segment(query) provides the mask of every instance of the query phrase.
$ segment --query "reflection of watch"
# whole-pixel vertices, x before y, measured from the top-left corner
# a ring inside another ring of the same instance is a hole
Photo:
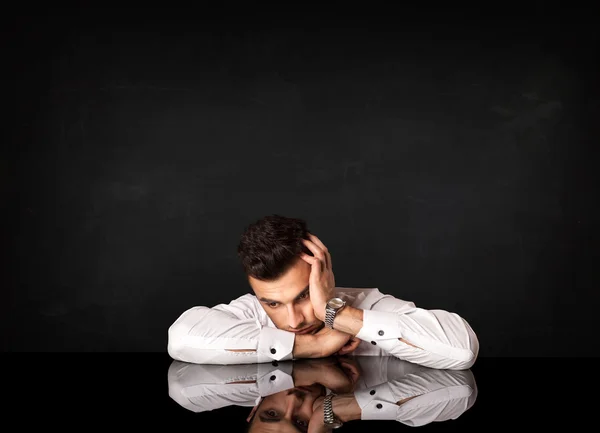
[[[328,328],[333,329],[333,323],[337,313],[342,309],[343,309],[346,304],[346,302],[340,298],[334,297],[329,300],[326,305],[325,316],[325,324]]]
[[[338,428],[343,425],[342,421],[334,415],[332,408],[332,399],[334,396],[334,394],[328,394],[325,398],[323,403],[324,415],[324,423],[326,427],[333,428]]]

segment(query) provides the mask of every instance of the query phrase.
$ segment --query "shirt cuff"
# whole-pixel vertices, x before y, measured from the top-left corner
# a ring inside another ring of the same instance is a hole
[[[363,325],[359,332],[355,335],[358,338],[365,341],[374,342],[391,339],[397,339],[402,337],[401,333],[398,326],[398,317],[397,313],[368,310],[363,310]]]
[[[396,420],[398,410],[398,406],[394,400],[394,396],[388,383],[386,382],[373,387],[368,387],[355,391],[355,397],[357,402],[361,409],[361,420]]]
[[[292,378],[293,362],[291,361],[278,363],[274,362],[272,364],[264,363],[259,365],[258,370],[257,386],[261,397],[263,397],[277,393],[294,387],[293,376]]]
[[[288,360],[292,359],[295,334],[287,331],[269,327],[263,327],[260,332],[258,348],[257,349],[258,353],[271,359],[279,361]]]

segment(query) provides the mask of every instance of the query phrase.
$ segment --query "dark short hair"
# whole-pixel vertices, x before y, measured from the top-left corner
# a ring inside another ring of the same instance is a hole
[[[241,236],[237,249],[237,254],[241,262],[243,270],[246,275],[262,281],[274,281],[289,270],[299,258],[300,251],[312,256],[312,252],[303,244],[302,239],[308,239],[308,230],[306,221],[299,218],[287,217],[275,214],[262,217],[247,226]]]

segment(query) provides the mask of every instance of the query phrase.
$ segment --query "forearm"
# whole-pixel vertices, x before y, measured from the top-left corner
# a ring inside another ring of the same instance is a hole
[[[363,310],[350,306],[346,306],[337,314],[334,320],[333,325],[333,329],[355,336],[357,335],[363,326]]]
[[[363,327],[356,337],[370,342],[389,354],[405,360],[432,368],[445,369],[466,369],[471,367],[478,355],[479,345],[476,335],[466,321],[456,314],[441,310],[426,310],[418,308],[414,308],[407,312],[394,312],[386,308],[379,311],[376,306],[371,310],[364,310]]]
[[[292,353],[294,359],[309,358],[321,358],[321,353],[319,344],[317,344],[317,339],[314,335],[306,334],[301,335],[295,335],[293,348]]]
[[[348,394],[343,394],[333,397],[332,402],[332,410],[335,415],[343,422],[348,422],[354,420],[361,420],[362,410],[356,399],[354,394],[350,393]]]
[[[188,310],[177,319],[169,329],[168,334],[168,352],[173,359],[196,364],[239,364],[258,363],[290,359],[293,345],[294,334],[273,328],[262,327],[253,319],[241,319],[218,310],[201,307]]]

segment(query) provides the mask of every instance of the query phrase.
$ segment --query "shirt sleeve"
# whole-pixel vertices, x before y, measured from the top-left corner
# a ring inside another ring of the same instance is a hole
[[[468,369],[473,365],[478,355],[479,345],[478,338],[468,323],[458,314],[442,310],[428,310],[415,307],[413,303],[400,300],[389,295],[384,295],[368,308],[363,308],[363,326],[356,336],[362,340],[370,343],[390,355],[428,367],[440,369]],[[401,338],[418,347],[413,347],[399,340]]]
[[[292,359],[295,334],[290,332],[263,325],[246,299],[233,300],[230,304],[221,304],[212,308],[199,306],[188,309],[168,328],[168,353],[173,359],[186,362],[200,364],[236,364],[259,363]]]
[[[355,392],[355,397],[361,409],[361,420],[394,420],[410,426],[421,426],[434,422],[444,421],[458,418],[473,405],[477,395],[477,387],[472,372],[468,370],[457,371],[433,369],[426,369],[373,386],[366,387]],[[408,399],[400,404],[397,402]]]
[[[267,363],[230,365],[212,365],[187,363],[175,360],[169,365],[168,376],[168,382],[169,396],[182,407],[194,412],[201,412],[210,411],[227,406],[255,406],[266,396],[293,388],[293,381],[292,377],[293,365],[292,361],[271,364]]]

